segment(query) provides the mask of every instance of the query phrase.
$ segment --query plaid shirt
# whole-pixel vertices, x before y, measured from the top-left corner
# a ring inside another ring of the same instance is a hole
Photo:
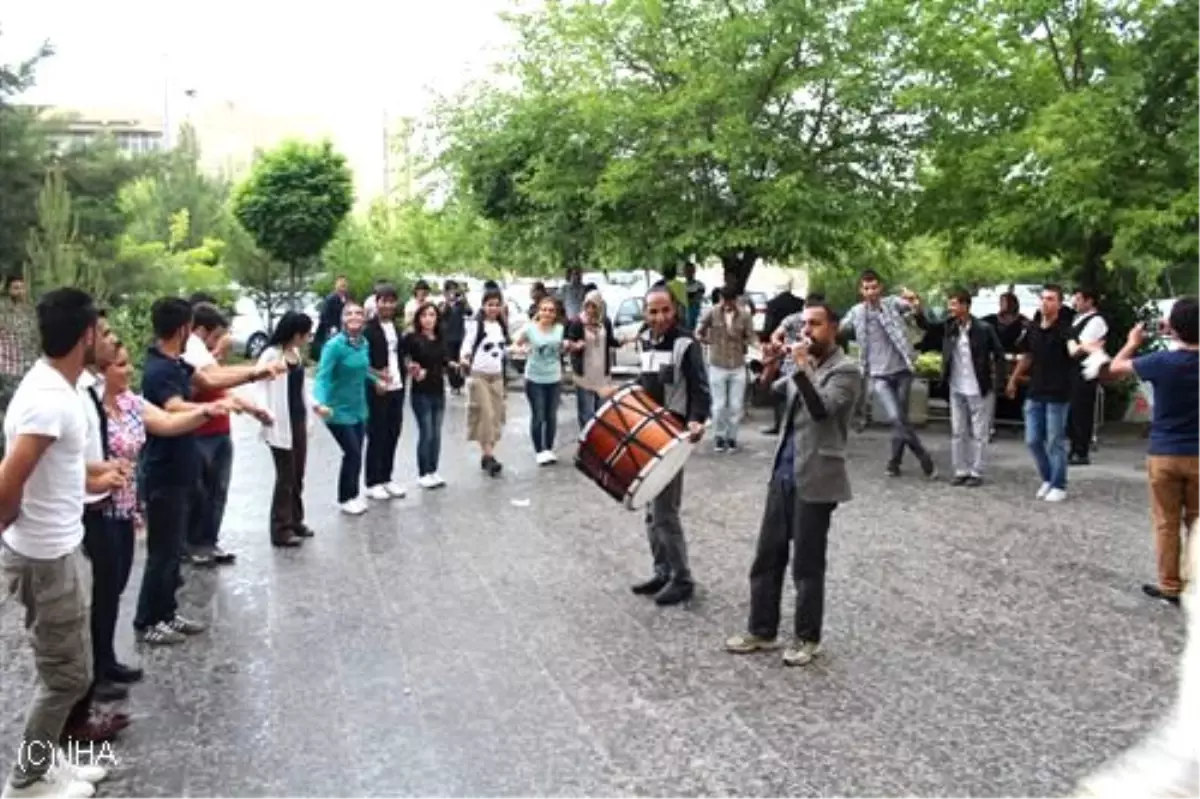
[[[886,297],[881,300],[879,314],[880,321],[888,338],[902,358],[908,371],[913,371],[913,354],[912,345],[909,340],[905,317],[913,311],[909,304],[896,297]],[[865,374],[869,375],[867,319],[866,304],[860,303],[852,307],[840,324],[842,330],[853,327],[859,347],[859,358]]]
[[[0,375],[22,377],[33,365],[39,356],[40,345],[35,310],[27,303],[14,303],[10,300],[2,300],[0,304]]]

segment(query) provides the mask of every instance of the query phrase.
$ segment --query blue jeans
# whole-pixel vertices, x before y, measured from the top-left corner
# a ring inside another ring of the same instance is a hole
[[[909,400],[913,378],[912,372],[900,372],[892,375],[872,377],[871,381],[873,393],[878,396],[892,429],[891,451],[889,466],[899,468],[906,445],[917,458],[925,472],[931,472],[934,465],[931,457],[925,449],[908,419]]]
[[[597,409],[601,403],[599,396],[596,392],[586,390],[578,386],[577,384],[575,390],[577,409],[577,417],[580,429],[582,430],[595,414]]]
[[[419,476],[423,477],[437,472],[440,454],[442,426],[445,408],[445,397],[443,393],[431,394],[414,391],[411,397],[411,404],[418,428],[417,457]]]
[[[1066,431],[1069,406],[1069,402],[1046,402],[1028,399],[1024,408],[1026,442],[1034,458],[1042,482],[1050,484],[1052,488],[1065,490],[1067,486],[1067,467],[1068,463]]]
[[[365,423],[360,422],[353,424],[339,424],[327,423],[328,428],[342,451],[342,459],[338,482],[338,504],[345,503],[359,496],[360,490],[360,479],[363,463],[363,446],[365,435]]]
[[[229,435],[196,436],[195,441],[200,460],[200,468],[196,500],[191,509],[187,539],[188,547],[194,550],[210,549],[216,546],[225,510],[230,483],[233,454],[232,440]]]
[[[742,367],[730,369],[709,364],[709,372],[712,401],[713,435],[718,442],[725,441],[736,442],[743,413],[746,390],[746,369]]]
[[[556,434],[557,410],[559,401],[560,383],[538,383],[526,380],[525,389],[531,411],[530,434],[535,452],[553,451]]]

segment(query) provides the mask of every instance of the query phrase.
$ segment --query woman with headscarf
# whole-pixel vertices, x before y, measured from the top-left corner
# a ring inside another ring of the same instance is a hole
[[[611,322],[608,318],[602,294],[596,289],[585,295],[582,314],[568,323],[565,336],[574,378],[578,422],[581,430],[593,416],[601,400],[596,390],[608,385],[615,350],[619,346]]]

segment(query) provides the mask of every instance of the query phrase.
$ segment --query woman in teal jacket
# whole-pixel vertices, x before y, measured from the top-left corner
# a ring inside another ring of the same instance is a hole
[[[322,349],[313,389],[314,399],[329,412],[323,414],[327,426],[343,453],[338,483],[338,503],[343,512],[357,516],[367,510],[367,504],[360,494],[360,478],[363,460],[363,446],[368,410],[366,391],[368,383],[379,384],[379,379],[370,368],[367,342],[362,335],[365,319],[363,308],[355,303],[347,303],[342,312],[343,330],[327,342]]]

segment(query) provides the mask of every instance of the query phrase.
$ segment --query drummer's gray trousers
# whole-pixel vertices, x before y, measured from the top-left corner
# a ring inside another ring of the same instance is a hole
[[[683,469],[676,476],[648,506],[646,514],[646,528],[656,574],[665,576],[680,584],[691,584],[692,580],[688,563],[687,547],[680,519],[680,512],[683,490]]]

